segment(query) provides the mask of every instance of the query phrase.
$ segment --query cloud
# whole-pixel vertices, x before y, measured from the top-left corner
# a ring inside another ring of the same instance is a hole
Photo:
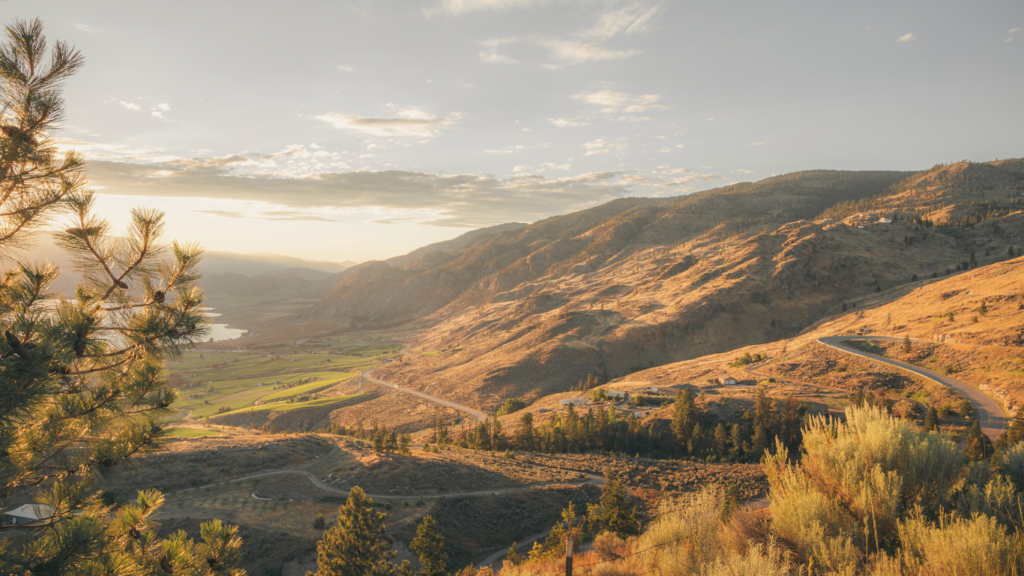
[[[120,100],[120,104],[124,106],[126,108],[133,111],[138,111],[142,108],[137,104],[129,102],[121,101]]]
[[[1016,27],[1011,29],[1006,33],[1011,34],[1021,31],[1021,29],[1020,27]]]
[[[351,72],[355,69],[349,66],[341,65],[337,65],[336,68],[341,71],[347,72]]]
[[[209,198],[241,202],[261,202],[283,207],[277,216],[265,213],[238,215],[230,210],[213,215],[235,218],[290,219],[326,218],[348,210],[380,210],[393,216],[395,212],[408,211],[400,216],[413,218],[420,225],[463,227],[477,227],[514,220],[533,221],[555,214],[575,211],[634,194],[620,181],[621,172],[590,173],[558,178],[524,174],[503,178],[465,174],[439,175],[402,170],[323,172],[297,177],[282,177],[276,174],[239,173],[239,167],[260,160],[240,155],[211,159],[184,159],[147,163],[95,160],[90,162],[90,178],[103,195]],[[556,170],[568,169],[568,165],[544,167]],[[317,214],[326,209],[328,215]]]
[[[549,121],[557,127],[561,128],[568,127],[578,127],[590,125],[588,124],[590,123],[581,118],[569,119],[559,118],[557,119],[549,119]]]
[[[84,24],[73,24],[74,28],[89,33],[104,33],[107,31],[97,28]]]
[[[908,34],[902,36],[898,38],[897,42],[908,42],[916,40],[916,38],[912,33],[908,33]]]
[[[606,141],[602,138],[582,144],[586,150],[585,155],[589,156],[592,155],[623,152],[628,146],[626,139],[620,138],[613,141]]]
[[[316,116],[316,119],[323,121],[338,129],[353,131],[375,136],[391,136],[429,138],[436,136],[444,128],[451,126],[461,117],[461,113],[452,113],[442,118],[413,107],[400,110],[395,117],[369,117],[331,113]]]
[[[254,213],[222,210],[194,210],[190,212],[228,218],[249,219],[254,219],[274,221],[312,221],[335,222],[335,219],[317,215],[294,211],[276,211],[258,212]]]
[[[738,173],[747,174],[755,173],[754,172],[753,170],[743,169],[742,168],[740,169],[734,170]]]
[[[550,148],[552,144],[548,143],[540,143],[542,144],[528,145],[517,145],[499,149],[487,149],[482,152],[485,154],[499,155],[512,154],[517,154],[525,150],[533,149]]]
[[[549,0],[442,0],[439,6],[423,10],[427,18],[439,14],[446,14],[457,16],[470,12],[479,11],[496,11],[521,8],[547,3]]]
[[[572,97],[594,105],[603,106],[602,111],[607,113],[620,112],[641,112],[656,108],[668,108],[659,102],[662,96],[657,94],[633,95],[609,90],[597,91],[599,92],[577,94]]]
[[[767,141],[763,141],[759,142],[753,142],[749,145],[754,146],[761,146],[766,144],[770,142]]]
[[[529,44],[548,50],[550,60],[542,64],[543,68],[556,69],[585,63],[626,59],[641,53],[636,49],[616,49],[607,47],[605,43],[618,36],[635,34],[648,30],[662,8],[662,3],[645,0],[629,0],[619,7],[602,13],[591,28],[582,29],[565,36],[549,36],[535,35],[492,38],[479,42],[485,48],[479,52],[480,60],[490,63],[522,63],[522,59],[502,52],[502,47],[512,47],[523,44]],[[499,8],[512,4],[530,5],[537,2],[504,2],[479,0],[473,5],[485,5]]]

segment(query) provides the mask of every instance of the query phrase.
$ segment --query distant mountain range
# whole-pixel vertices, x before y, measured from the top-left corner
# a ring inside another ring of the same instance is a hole
[[[278,282],[283,277],[306,281],[322,281],[357,264],[351,261],[341,262],[310,260],[268,253],[245,254],[220,251],[209,251],[204,253],[199,269],[204,276],[200,284],[209,291],[208,284],[215,289],[210,294],[216,293],[225,284],[238,281],[243,277],[269,276],[271,283]],[[13,255],[12,260],[32,263],[55,262],[63,272],[54,287],[55,291],[70,293],[78,281],[79,276],[74,270],[73,263],[66,253],[54,243],[49,235],[40,233],[32,247]],[[227,275],[231,278],[220,279],[220,275]],[[10,265],[10,259],[5,265]],[[325,290],[330,289],[331,283]]]

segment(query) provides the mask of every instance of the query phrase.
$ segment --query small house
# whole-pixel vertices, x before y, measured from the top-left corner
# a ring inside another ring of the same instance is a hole
[[[15,509],[5,512],[5,523],[12,525],[22,525],[34,523],[51,518],[54,513],[54,509],[46,505],[36,504],[27,504]]]
[[[718,383],[725,386],[732,386],[737,384],[739,382],[735,378],[730,375],[726,374],[718,377]]]

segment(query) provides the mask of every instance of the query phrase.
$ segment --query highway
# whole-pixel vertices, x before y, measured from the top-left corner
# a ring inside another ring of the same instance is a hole
[[[818,342],[824,345],[843,352],[863,357],[899,368],[903,370],[932,380],[942,385],[956,390],[969,399],[974,407],[975,413],[983,432],[994,441],[1007,429],[1007,419],[1001,407],[995,400],[968,384],[954,378],[914,365],[869,353],[844,345],[843,342],[851,340],[878,340],[903,341],[901,337],[869,335],[871,336],[839,336],[819,338]]]

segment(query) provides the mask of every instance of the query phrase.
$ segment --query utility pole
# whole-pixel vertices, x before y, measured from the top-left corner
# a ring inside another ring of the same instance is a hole
[[[566,546],[565,569],[565,576],[572,576],[573,562],[573,541],[571,533],[566,535]]]

